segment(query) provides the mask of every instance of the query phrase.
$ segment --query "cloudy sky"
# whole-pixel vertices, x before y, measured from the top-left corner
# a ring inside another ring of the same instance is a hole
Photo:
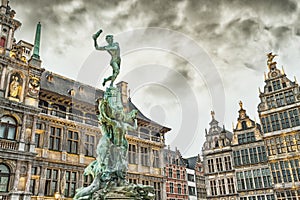
[[[44,68],[65,76],[104,89],[100,84],[102,78],[110,74],[109,55],[104,52],[94,51],[91,36],[101,27],[105,33],[99,37],[99,42],[104,44],[104,34],[113,34],[120,44],[122,57],[121,71],[118,81],[125,80],[129,85],[132,100],[145,115],[160,123],[172,128],[167,137],[167,143],[173,147],[177,146],[184,156],[191,156],[201,153],[201,148],[204,141],[204,129],[209,127],[208,123],[211,119],[210,111],[215,110],[217,119],[222,127],[223,123],[228,130],[232,131],[232,122],[236,122],[239,101],[242,100],[250,117],[258,121],[257,106],[259,102],[258,93],[258,87],[264,87],[264,74],[267,70],[266,63],[266,53],[273,52],[279,55],[276,59],[279,69],[283,66],[289,78],[300,77],[300,71],[298,67],[300,51],[300,5],[297,1],[289,0],[250,0],[156,0],[152,1],[142,0],[51,0],[11,0],[10,6],[16,11],[16,18],[22,22],[22,27],[17,31],[15,36],[17,40],[22,39],[33,43],[36,24],[40,21],[42,25],[42,41],[41,56]]]

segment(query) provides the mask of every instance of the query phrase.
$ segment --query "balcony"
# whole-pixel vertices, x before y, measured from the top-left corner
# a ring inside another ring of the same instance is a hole
[[[150,140],[150,141],[163,143],[164,142],[162,138],[160,137],[151,135],[151,133],[148,133],[148,134],[138,131],[128,131],[128,135],[132,136],[146,140]]]
[[[41,112],[45,114],[55,116],[59,118],[67,119],[73,121],[81,123],[83,123],[94,126],[98,127],[98,121],[95,115],[94,119],[93,119],[91,114],[89,114],[87,118],[85,115],[84,117],[82,113],[72,113],[55,109],[46,107],[44,106],[38,106],[43,110]]]
[[[0,149],[16,150],[18,149],[18,145],[17,142],[13,141],[5,140],[0,140]],[[0,199],[1,200],[1,196]]]

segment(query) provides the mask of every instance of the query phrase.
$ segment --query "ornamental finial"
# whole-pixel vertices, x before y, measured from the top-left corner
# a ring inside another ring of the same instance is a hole
[[[239,103],[241,109],[243,109],[243,102],[241,100]]]

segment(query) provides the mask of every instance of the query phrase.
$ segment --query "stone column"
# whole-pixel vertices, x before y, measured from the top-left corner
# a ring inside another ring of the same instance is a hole
[[[30,185],[31,175],[32,163],[28,163],[27,178],[25,188],[25,192],[31,192],[29,191],[30,189]]]
[[[150,174],[153,174],[154,173],[153,166],[154,162],[154,158],[153,149],[152,150],[151,146],[148,147],[149,153],[149,168]]]
[[[33,116],[33,120],[31,134],[30,148],[29,151],[34,153],[35,151],[35,138],[36,126],[37,116]]]
[[[64,126],[62,130],[61,144],[62,156],[62,161],[66,161],[67,157],[67,141],[68,133],[67,133],[68,131],[67,126]]]
[[[45,188],[46,176],[46,172],[47,168],[45,166],[41,166],[41,170],[40,177],[39,185],[38,196],[44,196],[45,192]]]
[[[13,191],[17,191],[18,189],[18,185],[20,177],[20,167],[21,165],[19,159],[16,164],[16,168],[14,180],[13,187]]]
[[[137,157],[136,155],[138,167],[138,172],[141,172],[142,167],[141,164],[141,154],[140,145],[141,144],[137,143]]]
[[[83,177],[83,172],[81,171],[80,170],[78,174],[79,176],[77,188],[83,187],[84,182]]]
[[[49,140],[50,127],[48,123],[46,123],[45,128],[44,136],[43,141],[43,150],[42,157],[47,158],[48,156]]]
[[[8,66],[3,65],[3,68],[1,76],[0,89],[1,93],[0,97],[4,97],[4,91],[6,88],[4,84],[5,80],[6,73],[7,67]]]
[[[79,161],[80,163],[84,163],[85,159],[84,161],[85,155],[85,135],[83,130],[79,130],[79,153],[78,151],[79,155]]]
[[[22,125],[20,133],[19,148],[18,150],[20,151],[24,151],[25,149],[25,140],[26,128],[26,124],[27,116],[24,112],[23,118]]]

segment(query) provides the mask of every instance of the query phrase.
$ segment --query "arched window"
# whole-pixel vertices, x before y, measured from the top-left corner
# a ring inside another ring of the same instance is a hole
[[[0,164],[0,192],[8,192],[9,181],[10,177],[10,172],[9,168],[5,165],[4,164]]]
[[[3,116],[0,121],[0,139],[4,139],[15,140],[16,132],[17,125],[15,119],[9,116]]]

